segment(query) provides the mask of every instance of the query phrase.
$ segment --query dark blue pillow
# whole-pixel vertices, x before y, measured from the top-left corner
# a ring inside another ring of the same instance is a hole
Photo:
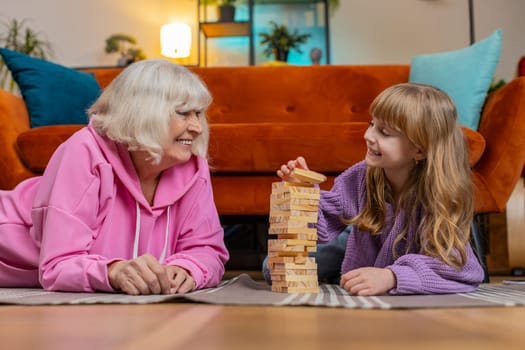
[[[101,93],[101,88],[92,74],[81,72],[44,60],[0,47],[0,54],[18,86],[24,99],[30,116],[31,127],[36,127],[48,125],[69,124],[87,124],[88,119],[86,111]]]

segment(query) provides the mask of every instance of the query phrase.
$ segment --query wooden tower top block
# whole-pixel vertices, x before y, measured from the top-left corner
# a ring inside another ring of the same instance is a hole
[[[326,176],[320,173],[314,171],[297,168],[294,168],[289,176],[300,181],[312,184],[318,184],[323,182],[327,180]]]

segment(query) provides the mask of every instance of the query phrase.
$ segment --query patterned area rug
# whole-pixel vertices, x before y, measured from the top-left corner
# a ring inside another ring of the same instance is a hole
[[[291,306],[308,306],[350,308],[379,309],[445,308],[474,307],[517,306],[525,306],[525,285],[497,285],[483,284],[476,292],[444,295],[381,296],[369,297],[361,297],[348,295],[343,289],[336,285],[321,285],[319,294],[297,293],[289,294],[272,292],[269,286],[261,282],[256,282],[245,273],[224,282],[216,288],[202,290],[183,295],[128,296],[123,294],[91,293],[50,292],[39,289],[13,288],[0,288],[0,304],[35,305],[80,304],[143,304],[169,302],[193,302],[229,305]]]

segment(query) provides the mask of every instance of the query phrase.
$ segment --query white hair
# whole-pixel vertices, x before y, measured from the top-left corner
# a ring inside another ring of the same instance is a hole
[[[209,135],[209,129],[206,118],[205,112],[212,100],[210,93],[201,79],[195,74],[186,68],[162,59],[151,59],[136,62],[124,69],[105,89],[101,95],[88,111],[94,128],[99,134],[117,142],[126,144],[129,150],[142,150],[147,151],[155,162],[159,162],[163,154],[162,145],[168,142],[168,130],[171,117],[175,115],[176,111],[201,111],[202,132],[193,142],[192,153],[207,158]]]

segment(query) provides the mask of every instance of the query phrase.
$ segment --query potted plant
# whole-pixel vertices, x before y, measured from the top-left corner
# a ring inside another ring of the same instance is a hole
[[[28,19],[17,20],[16,18],[2,23],[5,31],[0,32],[0,47],[26,54],[30,56],[46,60],[53,56],[53,51],[51,43],[43,38],[41,34],[28,27]],[[17,88],[16,84],[3,60],[0,57],[0,86],[13,93]]]
[[[136,39],[132,36],[124,34],[114,34],[106,39],[105,53],[111,53],[116,52],[120,53],[120,57],[117,63],[118,66],[126,66],[136,61],[142,60],[146,58],[146,57],[142,49],[130,46],[130,45],[134,45],[137,43]]]
[[[235,5],[236,1],[237,2],[241,0],[203,0],[203,5],[217,5],[218,21],[221,22],[233,22],[235,15]]]
[[[282,24],[278,24],[274,21],[270,21],[270,25],[271,29],[270,33],[258,33],[261,38],[260,44],[265,46],[264,53],[267,58],[273,55],[277,61],[287,62],[288,54],[290,50],[294,50],[301,54],[302,52],[299,46],[305,43],[312,34],[299,34],[298,30],[296,29],[292,32],[288,30],[287,26]]]

